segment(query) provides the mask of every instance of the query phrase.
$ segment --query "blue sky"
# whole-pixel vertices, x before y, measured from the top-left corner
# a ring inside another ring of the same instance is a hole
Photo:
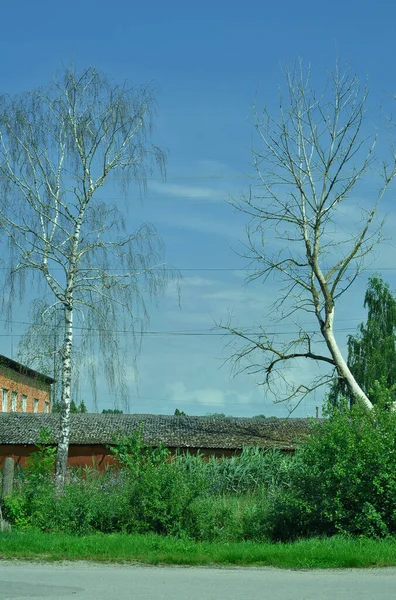
[[[217,412],[240,416],[259,414],[287,416],[287,406],[272,403],[253,378],[243,375],[231,379],[229,365],[221,366],[227,354],[224,339],[210,331],[214,321],[225,320],[230,309],[242,325],[267,324],[269,304],[280,294],[274,284],[243,286],[245,264],[232,251],[243,237],[244,220],[225,201],[245,191],[252,171],[250,149],[252,134],[250,109],[256,96],[276,111],[278,86],[282,83],[281,66],[292,65],[297,55],[312,65],[314,82],[320,86],[338,54],[342,63],[350,63],[362,80],[369,79],[370,93],[368,117],[370,126],[378,121],[376,107],[381,100],[389,107],[396,90],[394,55],[396,8],[392,3],[360,1],[323,3],[286,1],[282,3],[203,1],[195,3],[168,0],[145,3],[92,1],[59,3],[42,0],[35,3],[24,1],[2,5],[0,92],[14,94],[46,83],[55,71],[73,61],[78,68],[94,65],[121,81],[127,79],[138,84],[154,81],[159,105],[155,141],[169,150],[167,183],[153,177],[143,208],[132,190],[129,196],[131,227],[145,221],[153,221],[166,244],[168,261],[182,271],[180,310],[174,288],[169,290],[158,308],[153,307],[149,331],[162,332],[145,336],[139,363],[140,379],[138,398],[133,382],[133,370],[130,366],[131,412],[173,413],[176,407],[190,414]],[[362,307],[367,271],[338,310],[338,336],[344,348],[346,337],[365,316]],[[396,285],[392,246],[383,246],[370,268],[381,272],[393,289]],[[15,323],[12,333],[0,337],[0,353],[14,355],[22,328]],[[313,414],[322,400],[321,393],[306,399],[295,412],[296,417]],[[394,207],[391,189],[382,207],[389,214],[387,236],[394,241]],[[99,408],[110,408],[118,401],[103,383],[99,397]],[[302,363],[290,370],[290,377],[308,378],[316,367]],[[80,393],[90,407],[89,385],[81,381]],[[27,320],[27,309],[25,305],[14,320]]]

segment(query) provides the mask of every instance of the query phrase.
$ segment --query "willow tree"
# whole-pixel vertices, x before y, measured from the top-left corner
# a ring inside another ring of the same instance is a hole
[[[263,382],[279,399],[300,400],[318,387],[328,385],[335,375],[344,382],[352,396],[371,408],[372,404],[349,367],[341,351],[334,329],[336,307],[361,270],[364,259],[381,239],[381,224],[375,219],[379,203],[396,172],[394,155],[376,171],[374,150],[375,139],[368,136],[365,120],[367,90],[361,87],[355,75],[349,71],[341,72],[338,66],[328,75],[325,90],[317,94],[311,82],[310,72],[299,61],[294,70],[287,72],[285,89],[279,98],[279,113],[274,116],[265,108],[254,108],[255,143],[252,153],[256,177],[248,193],[232,203],[249,217],[244,253],[254,271],[248,279],[267,281],[269,277],[281,284],[275,307],[277,321],[289,321],[291,331],[296,330],[297,336],[278,337],[259,324],[249,328],[242,328],[229,322],[223,328],[232,338],[232,355],[236,368],[255,374],[263,374]],[[304,359],[321,364],[323,372],[309,383],[297,381],[284,371],[292,364]],[[370,200],[365,197],[363,185],[365,176],[369,180]],[[377,183],[377,192],[372,191]]]
[[[152,143],[154,100],[152,87],[120,85],[92,67],[78,74],[73,68],[65,70],[47,86],[27,93],[0,97],[0,222],[9,237],[10,299],[17,292],[39,292],[42,305],[37,327],[49,327],[49,336],[58,331],[59,344],[53,344],[53,352],[59,352],[61,363],[61,429],[56,462],[56,479],[59,489],[63,484],[66,470],[70,429],[70,413],[73,353],[76,327],[79,334],[84,333],[80,350],[85,354],[90,344],[95,350],[92,361],[96,362],[98,346],[102,353],[103,367],[110,381],[116,383],[123,370],[114,359],[120,349],[119,329],[129,328],[129,345],[138,351],[138,334],[148,322],[147,296],[157,296],[164,290],[170,273],[164,264],[162,242],[151,224],[135,224],[129,227],[133,214],[129,206],[128,224],[121,205],[106,200],[109,179],[125,193],[133,183],[144,193],[147,177],[155,168],[164,173],[165,153]]]

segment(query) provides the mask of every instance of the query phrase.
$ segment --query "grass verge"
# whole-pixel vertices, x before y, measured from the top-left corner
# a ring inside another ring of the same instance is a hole
[[[0,559],[30,559],[50,561],[65,560],[79,560],[120,562],[135,562],[154,565],[162,564],[183,565],[203,565],[268,566],[299,569],[304,568],[358,568],[396,566],[396,538],[381,540],[360,539],[337,537],[326,539],[312,539],[280,544],[260,543],[208,543],[151,535],[97,534],[78,537],[65,534],[48,534],[32,531],[14,531],[0,534]]]

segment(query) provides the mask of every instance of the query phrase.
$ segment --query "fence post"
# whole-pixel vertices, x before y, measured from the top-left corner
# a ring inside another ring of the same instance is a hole
[[[14,459],[10,457],[7,457],[4,462],[2,484],[2,498],[8,497],[12,496],[14,475]]]
[[[10,457],[7,457],[4,462],[3,472],[1,486],[1,490],[0,499],[11,496],[13,488],[14,468],[14,459]],[[3,517],[1,509],[1,502],[0,505],[0,532],[4,532],[11,531],[11,524],[6,521]]]

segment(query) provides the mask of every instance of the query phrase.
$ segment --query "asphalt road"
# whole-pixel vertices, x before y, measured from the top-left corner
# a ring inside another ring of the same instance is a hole
[[[155,567],[82,563],[40,564],[15,561],[0,561],[0,600],[40,599],[45,600],[66,599],[87,600],[249,600],[387,600],[396,599],[396,569],[291,571],[268,568],[201,568]]]

